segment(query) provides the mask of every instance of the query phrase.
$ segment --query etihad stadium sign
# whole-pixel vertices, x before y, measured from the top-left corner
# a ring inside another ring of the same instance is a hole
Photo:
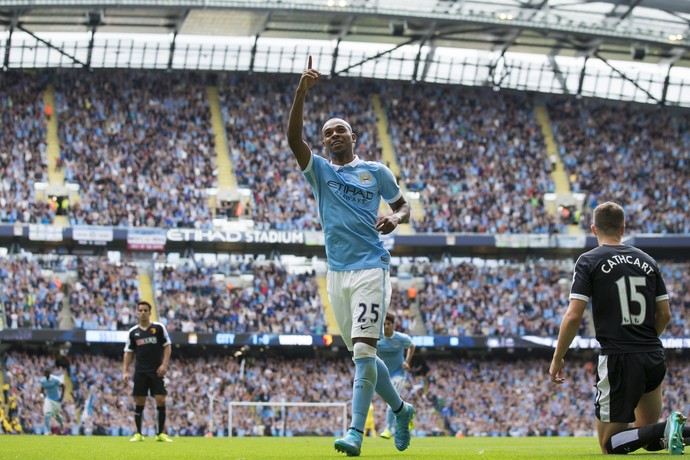
[[[275,231],[271,230],[265,231],[223,231],[191,229],[171,229],[167,231],[167,240],[177,242],[201,242],[224,243],[260,243],[301,244],[305,244],[305,236],[303,232],[295,231],[291,232]]]

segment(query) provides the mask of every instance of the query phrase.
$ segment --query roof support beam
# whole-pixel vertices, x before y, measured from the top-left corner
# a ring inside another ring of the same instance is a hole
[[[175,51],[176,45],[177,31],[176,31],[174,32],[173,33],[173,37],[170,44],[169,52],[169,56],[168,60],[167,69],[170,70],[172,69]]]
[[[37,36],[37,35],[20,25],[17,25],[17,28],[26,33],[42,44],[54,50],[68,58],[74,62],[86,68],[87,64],[81,61],[74,56],[69,54],[60,48],[45,40]]]
[[[348,71],[353,68],[361,65],[372,60],[375,60],[400,48],[408,45],[418,40],[418,38],[414,37],[405,42],[401,43],[390,49],[376,54],[376,55],[366,58],[359,62],[351,65],[345,68],[340,70],[333,73],[334,76]]]
[[[500,87],[500,85],[507,74],[506,72],[497,82],[496,75],[496,69],[501,60],[505,61],[504,55],[507,49],[508,48],[504,47],[499,57],[489,66],[487,82],[491,84],[492,86],[496,87]]]
[[[96,27],[94,26],[91,31],[89,42],[87,55],[86,68],[91,69],[91,64],[93,52],[94,43],[95,39]]]
[[[662,103],[659,99],[655,97],[646,89],[641,87],[635,80],[629,77],[624,73],[609,63],[606,59],[602,57],[599,53],[595,52],[594,55],[599,59],[606,65],[615,73],[623,79],[627,81],[640,90],[646,94],[649,98],[658,103]]]
[[[341,39],[340,36],[337,40],[336,45],[333,52],[332,57],[331,69],[330,70],[331,75],[335,75],[336,71],[336,66],[338,57],[340,42],[341,44]]]
[[[336,45],[333,52],[332,57],[332,62],[330,72],[331,75],[335,75],[340,43],[345,36],[347,36],[354,21],[355,17],[354,15],[350,15],[347,19],[343,25],[338,35]]]
[[[429,39],[433,34],[435,30],[436,22],[434,21],[429,27],[426,33],[420,40],[418,51],[417,55],[416,55],[413,73],[412,75],[413,81],[418,81],[423,80],[426,75],[428,69],[429,61],[429,57],[428,55],[425,61],[425,66],[421,78],[418,78],[418,71],[421,58],[421,53],[424,45]]]
[[[615,23],[615,25],[618,25],[624,21],[627,17],[627,16],[631,14],[634,8],[638,6],[642,1],[643,0],[634,0],[628,7],[625,13],[623,13],[620,17]],[[622,3],[621,5],[617,5],[613,8],[612,12],[619,6],[623,6]]]
[[[266,30],[268,24],[271,18],[271,14],[269,11],[265,16],[262,22],[261,29],[256,33],[251,53],[249,69],[248,68],[249,73],[252,73],[254,68],[256,54],[257,50],[258,42],[261,33]]]
[[[256,53],[257,51],[258,41],[260,37],[260,34],[257,34],[254,39],[254,42],[252,47],[250,60],[249,69],[248,68],[249,73],[252,73],[254,68]]]
[[[663,106],[666,104],[666,101],[669,84],[672,65],[670,65],[667,71],[667,73],[664,82],[661,99],[659,103]]]
[[[577,97],[581,97],[582,93],[584,78],[586,74],[586,66],[589,59],[589,56],[585,56],[585,58],[580,74],[578,83],[577,94],[576,92]]]
[[[564,94],[570,94],[570,93],[567,87],[566,81],[561,70],[556,61],[554,55],[549,55],[548,60],[553,70],[555,78],[560,84]]]
[[[3,64],[3,70],[6,71],[9,69],[9,62],[11,47],[12,37],[14,30],[14,25],[11,25],[9,31],[8,39],[7,39]]]
[[[174,28],[172,32],[173,36],[170,45],[169,51],[169,55],[167,67],[168,70],[172,70],[174,58],[176,46],[176,39],[179,32],[183,26],[186,19],[189,14],[190,10],[186,9],[180,16],[174,24]]]
[[[425,59],[423,68],[421,74],[417,80],[422,81],[426,80],[429,70],[435,56],[436,46],[432,43],[430,46],[430,50]]]

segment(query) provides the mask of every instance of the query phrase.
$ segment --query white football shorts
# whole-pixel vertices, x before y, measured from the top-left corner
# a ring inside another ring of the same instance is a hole
[[[349,271],[327,271],[327,292],[339,329],[348,350],[352,351],[353,347],[352,338],[362,338],[381,339],[384,319],[387,307],[391,300],[392,292],[389,271],[380,268]]]
[[[44,400],[44,405],[43,409],[44,415],[59,415],[61,411],[61,404],[59,401],[55,401],[45,397]]]

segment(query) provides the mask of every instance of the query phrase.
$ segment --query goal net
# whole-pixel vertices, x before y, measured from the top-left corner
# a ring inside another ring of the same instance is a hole
[[[348,402],[322,402],[318,403],[298,402],[238,402],[230,401],[228,405],[228,436],[343,436],[348,427]]]

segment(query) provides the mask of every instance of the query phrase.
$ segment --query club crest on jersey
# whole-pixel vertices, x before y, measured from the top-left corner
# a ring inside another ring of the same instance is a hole
[[[155,334],[156,330],[155,332],[155,328],[151,328],[150,330],[151,334]]]
[[[373,181],[371,174],[368,172],[360,172],[359,176],[359,180],[362,185],[370,185],[374,182]]]

